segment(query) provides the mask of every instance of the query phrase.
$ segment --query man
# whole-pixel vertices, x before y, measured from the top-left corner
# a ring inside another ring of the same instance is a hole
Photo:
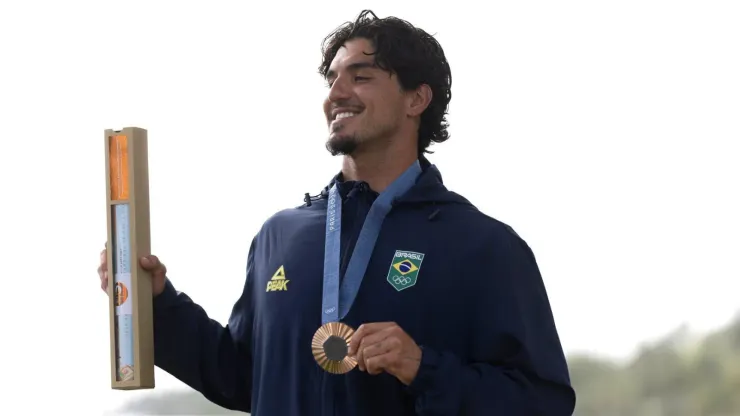
[[[302,206],[281,211],[266,221],[250,245],[245,285],[226,327],[214,321],[184,293],[177,292],[156,255],[141,259],[141,265],[154,276],[155,364],[223,407],[251,412],[257,416],[288,415],[571,415],[575,397],[543,282],[531,250],[508,226],[484,215],[463,197],[445,189],[438,170],[424,156],[430,143],[448,140],[445,117],[450,97],[450,70],[441,46],[428,34],[397,18],[378,19],[367,10],[355,22],[344,25],[326,39],[320,71],[329,86],[324,108],[330,132],[327,147],[332,154],[343,156],[343,169],[316,198],[307,196]],[[100,272],[103,289],[109,283],[103,254]]]

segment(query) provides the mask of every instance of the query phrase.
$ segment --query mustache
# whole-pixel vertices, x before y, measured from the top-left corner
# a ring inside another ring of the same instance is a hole
[[[331,112],[337,109],[344,109],[355,110],[359,111],[364,109],[364,106],[358,103],[354,103],[349,101],[344,101],[340,102],[336,102],[331,104],[330,108]]]

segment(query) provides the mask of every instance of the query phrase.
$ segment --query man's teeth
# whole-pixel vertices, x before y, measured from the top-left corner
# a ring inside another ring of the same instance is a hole
[[[340,120],[345,118],[354,116],[355,114],[356,113],[349,112],[345,112],[343,113],[339,113],[335,118],[335,120]]]

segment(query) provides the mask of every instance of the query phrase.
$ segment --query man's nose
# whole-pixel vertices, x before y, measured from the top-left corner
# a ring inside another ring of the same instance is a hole
[[[338,77],[333,83],[330,88],[328,97],[330,102],[336,102],[345,100],[349,99],[351,95],[349,86],[347,82],[342,77]]]

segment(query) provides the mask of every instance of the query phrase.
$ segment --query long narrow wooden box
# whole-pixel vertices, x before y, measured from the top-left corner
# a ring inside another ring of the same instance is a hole
[[[109,304],[111,385],[113,389],[126,390],[154,388],[154,361],[152,291],[151,276],[141,268],[139,260],[142,256],[150,254],[150,234],[147,130],[129,126],[121,130],[105,129],[105,149],[107,217],[107,258],[109,282],[108,286]]]

